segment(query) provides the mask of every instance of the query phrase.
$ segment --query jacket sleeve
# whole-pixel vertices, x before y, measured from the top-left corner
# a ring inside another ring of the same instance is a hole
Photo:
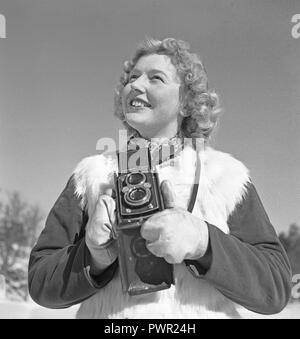
[[[185,263],[191,267],[195,275],[208,281],[217,289],[228,298],[254,312],[265,314],[271,314],[279,312],[285,307],[289,299],[291,291],[291,273],[290,266],[287,256],[265,211],[254,186],[250,183],[246,194],[242,201],[235,209],[228,219],[228,225],[230,229],[230,234],[226,234],[213,225],[208,224],[210,239],[209,248],[205,256],[198,260],[190,260]]]
[[[92,277],[89,272],[91,259],[90,255],[84,241],[85,228],[88,218],[80,206],[79,200],[74,193],[74,188],[73,177],[71,177],[63,191],[55,203],[48,216],[45,227],[30,254],[28,278],[29,292],[33,300],[44,307],[53,308],[63,308],[71,306],[81,302],[95,293],[109,282],[112,278],[116,270],[117,262],[115,262],[97,277]]]

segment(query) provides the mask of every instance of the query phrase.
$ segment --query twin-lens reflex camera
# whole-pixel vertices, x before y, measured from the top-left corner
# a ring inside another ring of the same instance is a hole
[[[117,213],[117,225],[116,227],[119,251],[119,264],[123,289],[126,292],[130,295],[136,295],[153,292],[168,288],[174,283],[173,278],[173,266],[163,259],[152,254],[146,247],[145,241],[140,234],[141,225],[150,217],[154,214],[164,209],[163,199],[160,190],[160,184],[158,176],[151,164],[151,152],[147,147],[136,150],[128,150],[126,152],[118,154],[119,169],[115,176],[116,205]]]

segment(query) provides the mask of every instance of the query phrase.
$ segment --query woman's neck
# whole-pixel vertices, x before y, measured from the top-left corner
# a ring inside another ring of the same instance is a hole
[[[168,128],[162,129],[161,129],[158,131],[148,131],[150,130],[143,131],[139,131],[139,136],[145,139],[150,141],[154,139],[163,139],[163,140],[167,139],[171,139],[178,135],[178,129],[177,124],[175,128],[170,128],[168,125]]]

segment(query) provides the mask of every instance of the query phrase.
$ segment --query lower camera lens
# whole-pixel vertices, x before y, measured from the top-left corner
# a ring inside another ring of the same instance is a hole
[[[138,201],[143,200],[146,196],[146,191],[142,188],[136,188],[131,191],[129,195],[130,199],[134,201]]]
[[[131,249],[135,256],[140,257],[147,257],[151,256],[151,254],[148,250],[145,245],[145,241],[141,236],[137,236],[139,237],[134,238],[131,243]]]
[[[139,187],[134,187],[125,192],[124,197],[124,199],[127,205],[133,208],[136,207],[140,207],[150,202],[151,196],[151,192],[149,188]]]

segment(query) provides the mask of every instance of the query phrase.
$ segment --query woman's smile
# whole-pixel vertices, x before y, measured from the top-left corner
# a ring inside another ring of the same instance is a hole
[[[132,111],[138,111],[145,108],[151,108],[151,105],[145,100],[141,98],[136,97],[134,98],[129,100],[128,107],[128,112]]]

